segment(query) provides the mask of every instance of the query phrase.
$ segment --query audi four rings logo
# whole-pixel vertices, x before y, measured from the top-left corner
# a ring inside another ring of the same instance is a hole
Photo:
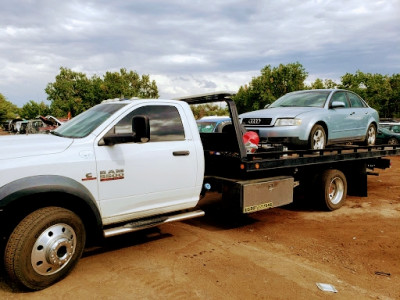
[[[257,125],[261,123],[261,119],[248,119],[247,123],[253,125]]]

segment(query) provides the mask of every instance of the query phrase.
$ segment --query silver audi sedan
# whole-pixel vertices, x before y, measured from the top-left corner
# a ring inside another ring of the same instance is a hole
[[[304,90],[289,93],[281,97],[264,109],[250,112],[239,115],[240,120],[247,130],[255,131],[259,134],[261,141],[274,144],[282,144],[292,148],[324,149],[327,145],[351,142],[367,145],[375,145],[379,119],[377,111],[369,106],[361,97],[350,91],[339,89],[322,89],[320,90]]]

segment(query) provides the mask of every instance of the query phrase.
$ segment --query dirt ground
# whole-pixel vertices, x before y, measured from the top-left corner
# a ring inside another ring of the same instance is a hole
[[[0,299],[198,299],[400,299],[400,157],[393,157],[391,169],[379,170],[380,176],[368,176],[369,194],[368,198],[348,197],[345,206],[335,212],[320,212],[298,205],[272,209],[256,213],[239,220],[228,220],[221,217],[222,212],[208,205],[205,217],[184,222],[166,224],[150,230],[108,239],[101,247],[87,249],[78,265],[67,278],[45,290],[31,293],[13,292],[5,282],[4,276],[0,274]],[[316,283],[326,283],[335,286],[337,294],[319,290]]]

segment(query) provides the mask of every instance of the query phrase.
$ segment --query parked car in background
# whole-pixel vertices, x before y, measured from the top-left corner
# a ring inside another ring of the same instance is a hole
[[[4,131],[10,131],[10,127],[12,120],[7,120],[2,122],[2,127]]]
[[[206,116],[196,121],[200,133],[222,132],[226,131],[230,127],[232,126],[230,117],[226,116]],[[231,125],[227,127],[226,128],[227,125]]]
[[[48,116],[44,117],[45,116],[41,116],[39,117],[42,122],[43,122],[43,126],[38,130],[42,133],[45,133],[55,129],[67,121],[69,121],[66,119],[60,120],[52,116]]]
[[[386,144],[395,145],[400,144],[400,123],[392,123],[390,124],[383,124],[378,131],[377,140],[377,144]]]
[[[382,128],[386,128],[390,130],[393,130],[394,127],[397,131],[397,127],[398,129],[400,125],[400,122],[395,121],[387,122],[381,122],[383,121],[379,122],[379,127]]]
[[[16,118],[12,120],[11,121],[9,124],[9,129],[7,130],[13,133],[17,133],[18,132],[20,127],[20,122],[18,126],[17,127],[17,123],[22,121],[22,119],[20,118]]]
[[[358,142],[367,145],[375,145],[379,119],[377,111],[372,108],[358,95],[350,91],[339,89],[324,89],[322,90],[306,90],[289,93],[283,96],[264,109],[242,114],[238,117],[247,130],[257,131],[261,140],[269,143],[286,145],[295,148],[322,149],[329,145],[339,143]]]
[[[26,133],[30,134],[34,134],[39,133],[40,129],[44,126],[44,123],[39,119],[35,119],[31,120],[28,120],[27,126],[26,129]]]
[[[14,132],[18,134],[22,134],[26,133],[26,129],[28,121],[26,120],[18,120],[20,121],[16,121],[14,125]]]

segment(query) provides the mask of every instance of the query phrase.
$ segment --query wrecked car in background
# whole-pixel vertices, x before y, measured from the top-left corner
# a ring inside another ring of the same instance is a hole
[[[69,119],[59,119],[52,116],[40,116],[35,119],[26,120],[19,118],[14,119],[5,121],[1,124],[4,130],[9,132],[13,134],[30,134],[43,133],[47,133],[57,128]]]
[[[45,116],[47,117],[39,116],[40,120],[42,121],[44,125],[40,128],[39,127],[39,132],[44,133],[48,132],[55,129],[64,123],[65,123],[66,120],[63,119],[63,120],[58,119],[52,116]]]

